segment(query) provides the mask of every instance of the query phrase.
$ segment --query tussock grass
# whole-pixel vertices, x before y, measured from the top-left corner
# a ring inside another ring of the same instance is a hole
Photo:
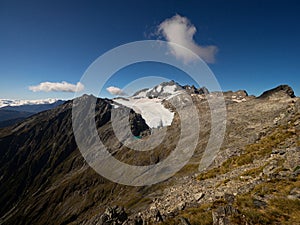
[[[258,160],[270,155],[273,149],[278,148],[282,145],[284,145],[286,140],[296,135],[293,131],[289,131],[290,125],[285,125],[287,126],[282,126],[278,127],[275,131],[268,135],[262,138],[256,143],[248,145],[245,148],[244,153],[239,156],[235,156],[228,159],[220,166],[212,169],[206,172],[199,175],[197,179],[202,180],[214,178],[219,175],[224,174],[230,171],[235,168],[245,165],[250,164],[254,162],[254,160]],[[255,171],[250,171],[250,173],[253,172],[255,173]]]
[[[183,217],[189,220],[189,222],[193,225],[210,225],[214,222],[213,221],[211,210],[213,206],[213,204],[204,204],[197,208],[190,208],[183,211],[175,218],[171,218],[167,220],[162,223],[164,225],[175,225],[179,224],[179,219],[177,218]]]
[[[287,197],[291,190],[296,187],[300,187],[300,181],[299,177],[294,180],[272,180],[257,186],[252,192],[243,195],[238,197],[235,205],[241,212],[242,214],[231,219],[238,224],[246,218],[247,224],[300,224],[300,200],[292,200]],[[255,196],[265,197],[269,196],[266,201],[267,205],[265,208],[257,208],[253,203]],[[241,215],[244,215],[243,219]]]

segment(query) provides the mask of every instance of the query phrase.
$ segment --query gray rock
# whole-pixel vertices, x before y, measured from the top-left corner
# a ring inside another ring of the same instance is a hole
[[[123,224],[127,219],[128,218],[127,214],[124,209],[123,207],[115,206],[111,207],[107,207],[105,211],[101,216],[100,219],[100,225],[109,225],[107,224],[119,225]]]
[[[275,155],[274,154],[284,155],[286,152],[285,150],[280,149],[277,149],[273,150],[271,154]]]
[[[177,208],[179,210],[184,210],[185,206],[186,208],[186,203],[182,201],[183,202],[178,203]]]
[[[292,189],[289,195],[288,196],[289,199],[293,200],[300,199],[300,188],[296,187],[297,188]]]
[[[261,200],[255,199],[253,201],[253,205],[257,208],[265,208],[267,205],[267,203]]]
[[[294,98],[295,96],[293,89],[290,86],[286,85],[281,85],[273,89],[269,90],[265,92],[260,96],[257,98],[261,99],[270,98],[276,96],[280,96],[285,95],[291,98]]]
[[[204,196],[204,193],[200,192],[202,193],[198,193],[194,195],[194,197],[196,201],[200,201]]]
[[[238,212],[234,207],[230,205],[225,205],[227,206],[221,206],[217,208],[217,209],[212,212],[213,221],[213,225],[229,225],[231,224],[229,220],[229,216],[231,216],[237,214],[238,214]]]
[[[235,196],[233,194],[225,193],[224,197],[225,201],[229,204],[233,204],[235,199]]]
[[[183,217],[180,217],[179,221],[180,221],[178,225],[191,225],[189,221],[187,221],[189,220]]]
[[[137,218],[135,218],[134,223],[134,225],[143,225],[143,218],[142,220],[141,216],[137,216]]]

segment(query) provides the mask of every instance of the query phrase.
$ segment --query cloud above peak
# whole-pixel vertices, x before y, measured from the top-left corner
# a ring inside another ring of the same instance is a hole
[[[65,81],[61,81],[63,82],[43,82],[35,86],[29,86],[29,90],[30,90],[34,92],[72,92],[81,91],[84,89],[84,85],[81,83],[79,81],[76,85],[74,84],[69,83]]]
[[[127,95],[123,90],[119,88],[114,86],[111,86],[105,89],[109,92],[109,93],[113,95],[117,95],[122,96]]]
[[[194,39],[194,36],[197,30],[195,26],[190,22],[188,18],[180,16],[178,14],[174,16],[163,21],[157,28],[158,34],[163,36],[167,41],[175,43],[191,50],[206,62],[209,63],[215,63],[215,56],[218,50],[218,48],[212,45],[208,46],[202,46],[196,43]],[[186,50],[175,45],[170,44],[169,46],[172,54],[178,59],[183,60],[186,64],[196,59],[195,55],[187,52]]]

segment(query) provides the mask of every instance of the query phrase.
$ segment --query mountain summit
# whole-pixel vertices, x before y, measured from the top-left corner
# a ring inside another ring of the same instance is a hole
[[[190,86],[188,85],[182,86],[173,80],[168,82],[164,82],[152,88],[140,90],[133,95],[134,98],[142,98],[146,97],[151,98],[161,98],[163,99],[175,94],[183,90],[187,91],[191,94],[209,94],[209,91],[205,87],[197,89],[194,85]]]
[[[289,97],[293,98],[296,97],[294,93],[294,91],[290,86],[286,85],[281,85],[277,87],[272,89],[265,92],[260,96],[258,98],[262,99],[267,98],[277,98],[281,96],[284,97]]]

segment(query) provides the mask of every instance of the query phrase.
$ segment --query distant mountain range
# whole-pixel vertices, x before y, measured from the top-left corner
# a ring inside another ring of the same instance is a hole
[[[54,99],[34,100],[14,100],[0,99],[0,127],[4,127],[15,124],[15,123],[19,122],[28,117],[40,112],[47,110],[52,109],[64,103],[66,101]]]
[[[0,108],[8,106],[14,106],[31,105],[36,105],[51,104],[56,102],[60,100],[56,99],[49,98],[47,99],[29,100],[18,100],[4,99],[0,99]]]

